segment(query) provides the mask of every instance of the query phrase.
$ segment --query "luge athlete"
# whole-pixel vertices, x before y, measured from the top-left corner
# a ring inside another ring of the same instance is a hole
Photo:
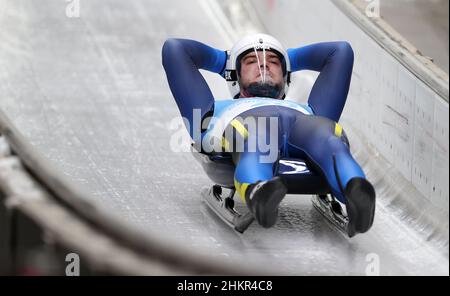
[[[288,190],[282,179],[275,175],[279,157],[304,158],[310,167],[326,178],[333,195],[346,206],[349,221],[347,231],[350,236],[368,231],[373,223],[375,208],[375,191],[358,164],[351,155],[347,139],[341,126],[337,123],[343,110],[350,85],[354,57],[352,47],[346,42],[326,42],[285,50],[274,37],[264,34],[256,34],[242,38],[228,51],[217,49],[197,41],[185,39],[167,39],[162,50],[163,64],[171,90],[181,114],[189,123],[188,129],[193,141],[200,144],[203,153],[231,153],[235,167],[234,181],[236,189],[259,224],[265,227],[272,227],[277,220],[279,204]],[[291,73],[299,70],[312,70],[320,72],[309,96],[307,106],[285,100]],[[216,101],[199,68],[219,74],[227,80],[233,100]],[[217,138],[221,139],[221,152],[201,144]],[[194,126],[194,110],[198,110],[201,116],[201,122],[206,129]],[[277,144],[268,151],[262,149],[261,140]],[[225,125],[215,124],[211,117],[220,119]],[[195,137],[195,128],[201,131],[201,138]],[[243,149],[236,149],[236,143],[243,143]],[[234,133],[225,133],[231,129]]]

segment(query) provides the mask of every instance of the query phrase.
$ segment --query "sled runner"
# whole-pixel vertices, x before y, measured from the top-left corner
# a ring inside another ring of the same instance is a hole
[[[229,226],[239,232],[242,233],[250,226],[254,219],[251,213],[247,210],[242,214],[234,208],[235,203],[234,199],[235,191],[233,179],[234,173],[234,166],[230,155],[224,154],[209,155],[198,153],[194,153],[195,158],[200,162],[203,168],[208,175],[216,184],[210,187],[203,188],[201,194],[202,198],[211,210]],[[288,194],[309,194],[313,195],[312,202],[315,208],[340,231],[347,233],[348,218],[345,210],[345,206],[335,199],[330,192],[327,182],[320,176],[311,171],[302,159],[283,158],[279,160],[277,172],[283,179],[286,183],[288,188]]]

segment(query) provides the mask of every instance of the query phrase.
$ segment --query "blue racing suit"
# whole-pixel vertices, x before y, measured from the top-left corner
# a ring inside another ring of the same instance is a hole
[[[291,71],[311,70],[320,72],[308,99],[308,105],[304,106],[293,102],[264,98],[239,99],[224,101],[216,101],[199,69],[207,70],[223,76],[227,57],[226,52],[193,40],[181,39],[167,39],[162,50],[162,60],[170,88],[175,99],[181,114],[189,123],[189,132],[194,141],[202,140],[194,138],[193,109],[199,109],[202,120],[212,116],[220,116],[230,110],[237,104],[246,105],[241,112],[232,116],[227,122],[229,127],[236,130],[236,134],[247,147],[251,141],[262,136],[271,141],[271,132],[269,118],[277,118],[277,151],[279,156],[304,158],[312,168],[326,178],[333,193],[341,202],[345,203],[344,189],[349,181],[355,177],[365,178],[363,171],[351,155],[345,134],[338,122],[344,107],[350,84],[354,58],[351,46],[346,42],[325,42],[287,50],[291,65]],[[248,186],[262,180],[270,180],[276,174],[277,160],[261,162],[261,157],[270,153],[259,149],[252,151],[246,148],[242,151],[232,152],[235,165],[235,187],[245,202],[245,191]],[[249,118],[263,118],[264,127],[250,134],[244,122]],[[212,133],[215,125],[211,125],[201,133],[202,139]],[[224,137],[223,142],[231,140]]]

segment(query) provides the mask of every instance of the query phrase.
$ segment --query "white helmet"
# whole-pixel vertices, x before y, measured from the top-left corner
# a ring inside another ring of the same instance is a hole
[[[286,95],[290,81],[290,74],[291,70],[289,58],[287,53],[279,41],[270,35],[258,33],[260,34],[257,34],[246,36],[235,43],[231,50],[227,51],[227,60],[225,72],[225,77],[232,97],[235,98],[240,94],[239,74],[240,66],[238,63],[241,55],[245,54],[252,50],[256,51],[267,50],[274,52],[279,56],[283,66],[284,82],[284,95]]]

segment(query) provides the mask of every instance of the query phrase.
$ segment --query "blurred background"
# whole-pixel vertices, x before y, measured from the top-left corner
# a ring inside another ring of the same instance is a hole
[[[421,53],[433,59],[436,64],[448,73],[449,69],[449,21],[449,0],[394,0],[392,1],[380,1],[380,16],[384,19],[396,30],[420,50]]]

